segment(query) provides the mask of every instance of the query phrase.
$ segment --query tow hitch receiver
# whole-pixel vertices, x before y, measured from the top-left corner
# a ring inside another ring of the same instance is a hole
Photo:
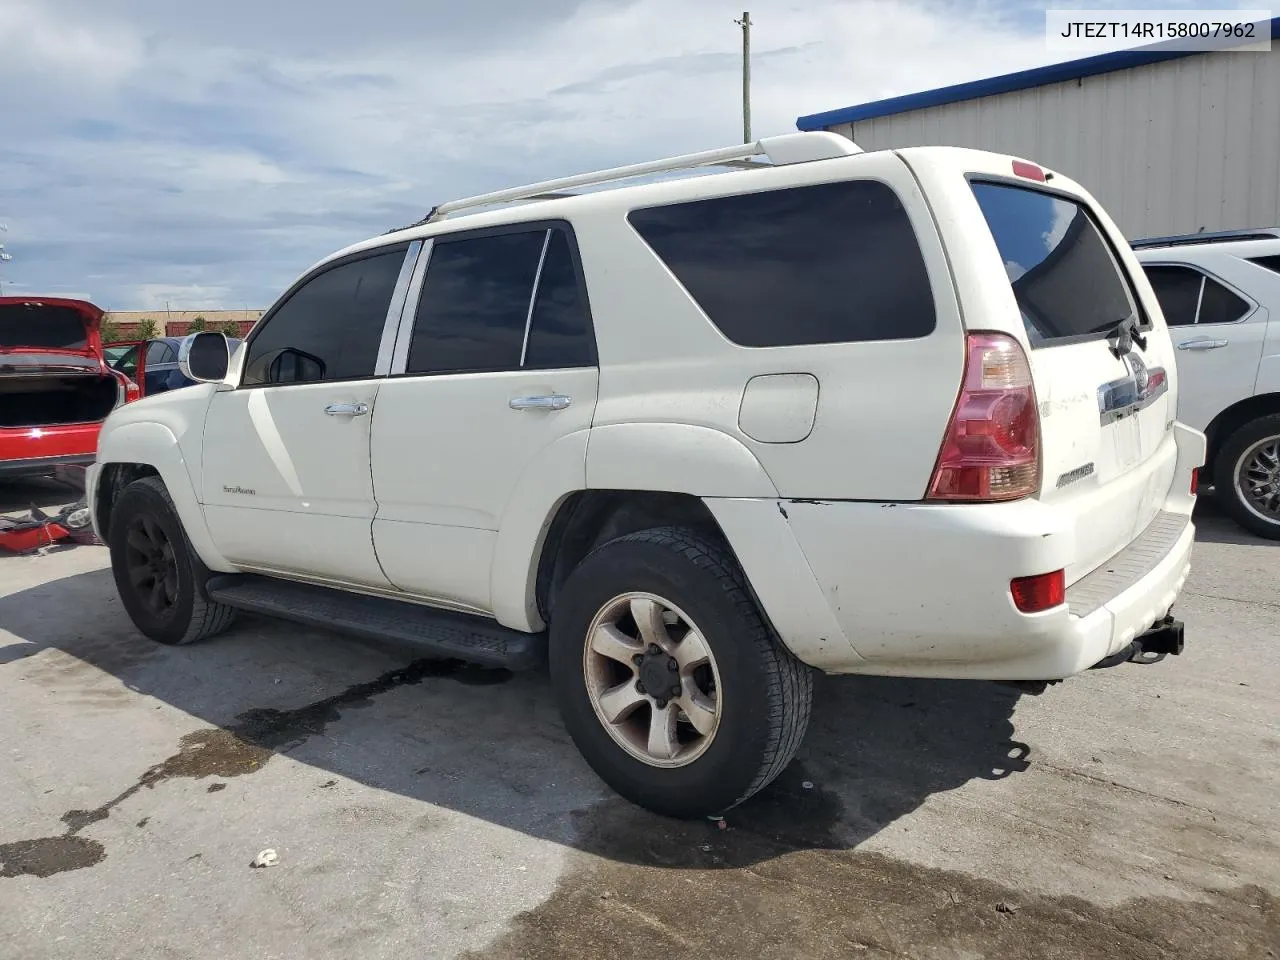
[[[1094,665],[1091,669],[1097,669],[1115,666],[1127,662],[1147,664],[1158,662],[1168,655],[1180,655],[1184,647],[1184,623],[1168,614],[1124,648]]]
[[[1184,647],[1184,623],[1168,615],[1162,620],[1157,622],[1154,626],[1134,640],[1135,656],[1130,659],[1136,659],[1140,653],[1180,655]]]

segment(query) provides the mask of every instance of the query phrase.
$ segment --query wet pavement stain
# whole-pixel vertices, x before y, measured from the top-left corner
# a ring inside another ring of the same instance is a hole
[[[508,671],[482,668],[452,660],[422,659],[351,687],[331,697],[292,710],[256,709],[240,714],[232,727],[198,730],[180,738],[178,752],[148,770],[126,790],[94,810],[70,810],[60,818],[67,829],[62,836],[46,837],[0,845],[0,878],[27,875],[42,877],[92,866],[105,859],[105,850],[100,843],[77,836],[86,827],[106,819],[113,809],[142,790],[171,779],[231,778],[259,771],[273,755],[294,749],[341,717],[341,709],[369,706],[373,697],[403,686],[419,684],[428,678],[449,677],[467,685],[488,685],[505,682],[513,675]],[[213,784],[206,792],[221,790],[226,784]]]
[[[613,799],[575,815],[580,852],[548,901],[515,919],[508,932],[484,950],[465,955],[472,960],[546,960],[568,956],[605,956],[618,960],[673,956],[767,960],[928,957],[975,960],[1269,960],[1280,956],[1280,900],[1255,886],[1198,893],[1199,900],[1147,897],[1104,908],[1075,897],[1024,895],[1001,884],[848,849],[837,797],[807,783],[795,768],[759,796],[726,815],[726,830],[714,822],[668,821]]]
[[[0,878],[27,876],[45,878],[63,872],[90,867],[105,859],[105,850],[100,842],[68,834],[63,836],[43,838],[0,845]]]

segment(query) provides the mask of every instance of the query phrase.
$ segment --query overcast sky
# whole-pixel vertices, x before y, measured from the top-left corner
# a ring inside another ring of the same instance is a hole
[[[759,136],[793,131],[797,116],[1061,60],[1044,49],[1042,3],[993,0],[977,3],[919,0],[312,0],[306,4],[273,0],[0,0],[0,221],[10,228],[0,239],[16,259],[0,268],[5,292],[84,295],[109,309],[263,308],[313,261],[343,245],[417,219],[438,201],[504,186],[737,142],[741,139],[740,32],[733,22],[747,5],[753,18],[754,133]],[[1053,6],[1229,6],[1234,4],[1094,0]]]

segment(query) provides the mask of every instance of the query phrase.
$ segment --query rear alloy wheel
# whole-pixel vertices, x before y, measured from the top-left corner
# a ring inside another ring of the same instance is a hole
[[[112,506],[108,535],[113,574],[123,607],[140,631],[156,642],[172,645],[189,643],[225,630],[234,620],[235,609],[210,601],[203,590],[210,573],[189,544],[166,487],[160,477],[146,477],[129,483]]]
[[[661,528],[630,534],[598,547],[576,567],[556,599],[550,633],[550,664],[558,705],[569,733],[594,771],[615,791],[640,806],[668,816],[691,818],[720,814],[768,785],[792,761],[807,726],[812,698],[811,670],[792,656],[764,622],[733,556],[724,545],[682,528]]]
[[[1215,486],[1225,507],[1239,524],[1257,535],[1270,539],[1280,539],[1280,415],[1271,415],[1254,420],[1240,428],[1228,438],[1217,456]]]
[[[612,599],[599,611],[587,632],[583,670],[589,696],[597,716],[615,742],[637,760],[658,768],[680,767],[695,761],[712,743],[720,720],[719,679],[715,661],[695,624],[674,603],[649,593],[628,593]]]

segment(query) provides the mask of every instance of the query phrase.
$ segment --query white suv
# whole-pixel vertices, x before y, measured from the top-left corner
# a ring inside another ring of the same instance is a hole
[[[1182,650],[1182,626],[1169,612],[1189,570],[1196,469],[1205,455],[1204,435],[1176,422],[1173,348],[1153,292],[1117,227],[1078,184],[1018,158],[944,147],[866,153],[834,134],[807,132],[440,205],[423,222],[342,250],[305,272],[231,355],[219,334],[191,338],[180,363],[201,385],[129,404],[105,424],[88,492],[125,609],[143,633],[162,643],[187,643],[225,628],[238,609],[399,641],[430,654],[516,669],[548,657],[563,721],[593,769],[626,798],[665,814],[694,817],[724,811],[769,783],[793,757],[809,720],[813,668],[832,673],[1051,682],[1097,666]],[[716,164],[733,170],[566,196],[574,188]]]
[[[1244,528],[1269,539],[1280,539],[1280,228],[1148,239],[1132,244],[1159,301],[1178,352],[1179,384],[1178,419],[1208,434],[1207,464],[1217,500]]]

